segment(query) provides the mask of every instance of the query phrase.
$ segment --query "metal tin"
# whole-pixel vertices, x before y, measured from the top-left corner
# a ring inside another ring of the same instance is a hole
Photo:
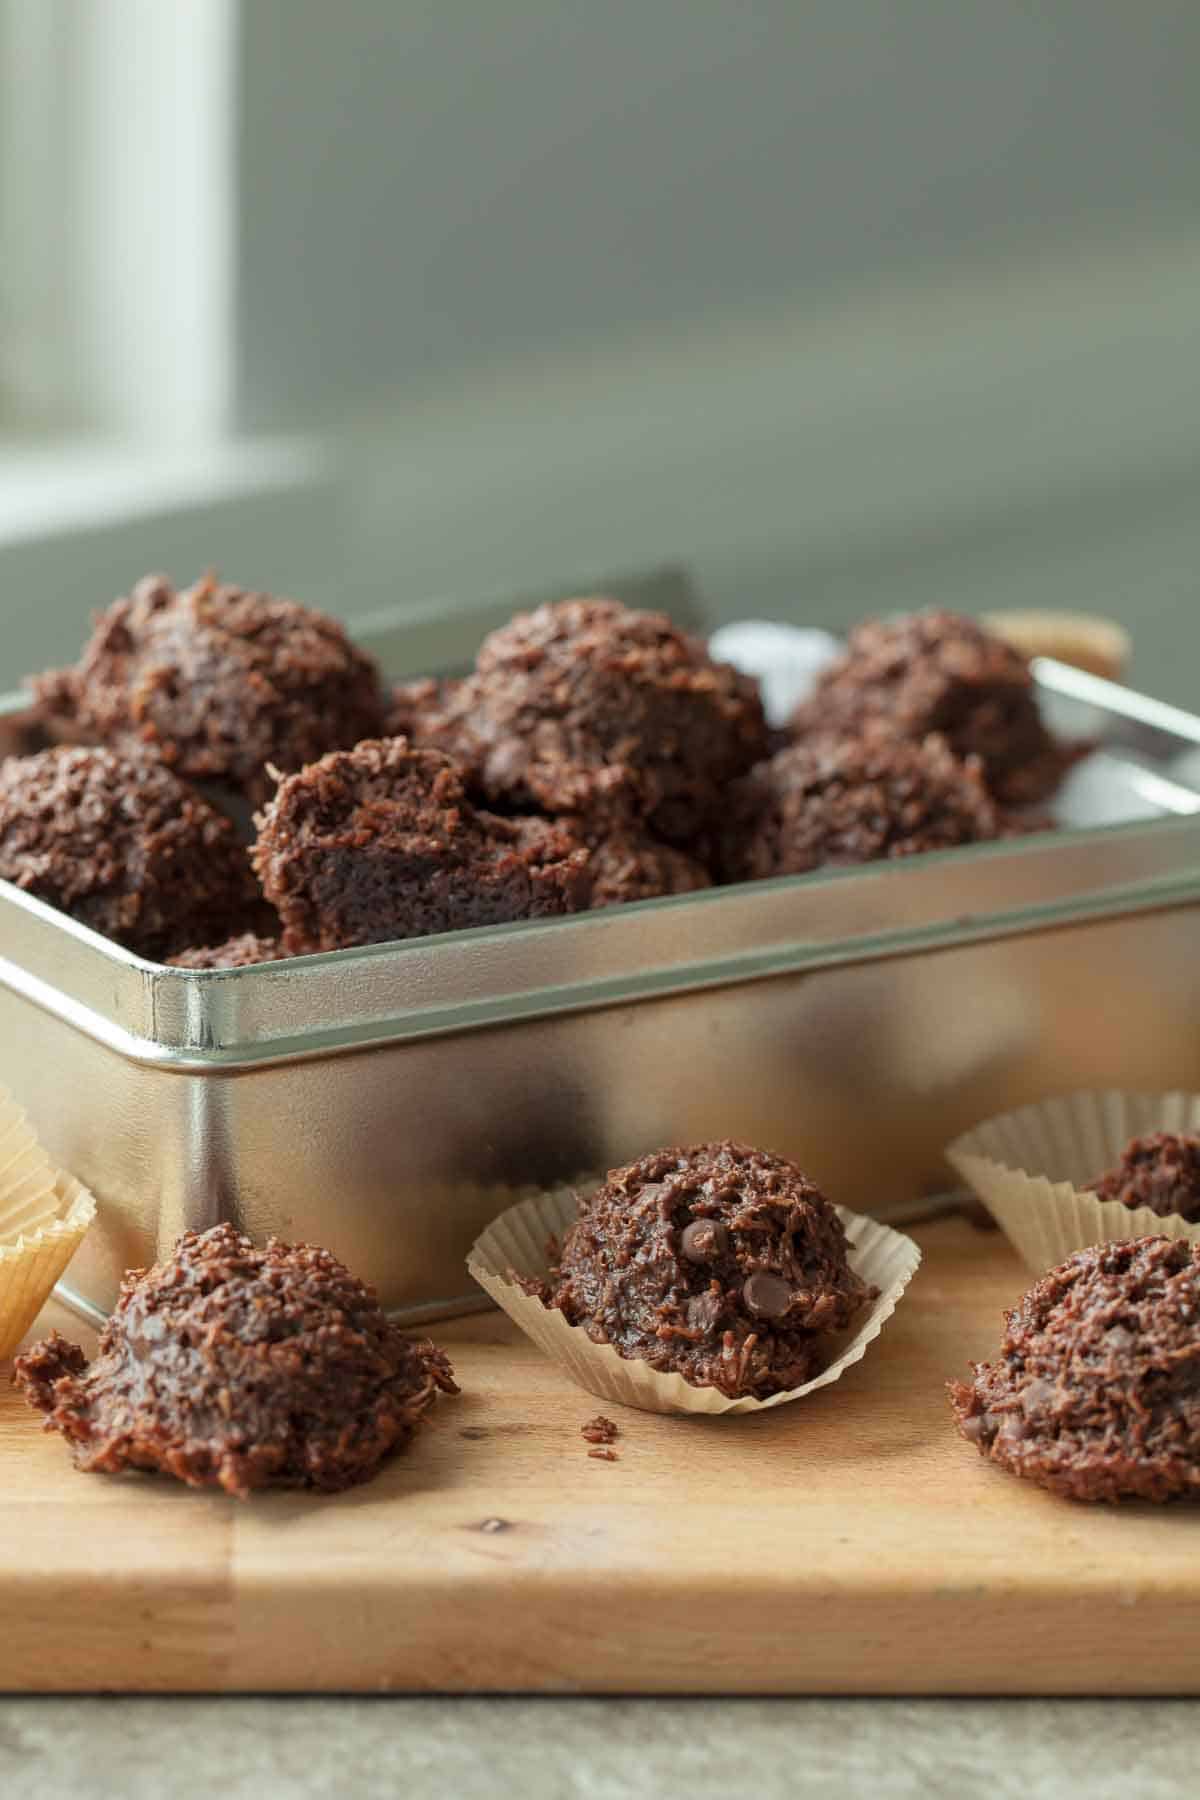
[[[181,1231],[231,1217],[252,1233],[322,1241],[378,1288],[385,1303],[413,1321],[487,1304],[467,1279],[462,1258],[477,1232],[520,1188],[618,1164],[659,1143],[732,1134],[794,1153],[839,1202],[885,1217],[946,1185],[941,1146],[977,1118],[1072,1086],[1200,1087],[1200,798],[1171,775],[1200,747],[1200,720],[1056,664],[1038,664],[1037,676],[1056,724],[1102,731],[1114,773],[1155,815],[1115,827],[1062,831],[920,858],[695,894],[566,919],[468,932],[223,972],[174,971],[141,960],[0,882],[0,1077],[21,1098],[52,1154],[98,1194],[101,1217],[70,1273],[75,1300],[86,1311],[110,1307],[123,1269],[155,1259]],[[357,634],[397,674],[445,664],[424,626],[418,665],[403,622]],[[479,629],[521,603],[508,600],[477,621]],[[643,582],[624,591],[648,601],[663,591]]]

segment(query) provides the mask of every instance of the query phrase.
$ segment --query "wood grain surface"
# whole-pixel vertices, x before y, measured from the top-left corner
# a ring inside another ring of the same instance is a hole
[[[997,1344],[1000,1312],[1029,1280],[1001,1240],[954,1218],[919,1231],[927,1259],[894,1318],[858,1368],[810,1399],[751,1418],[685,1419],[619,1411],[618,1462],[590,1459],[578,1429],[597,1407],[495,1314],[446,1325],[440,1332],[466,1391],[438,1405],[431,1426],[370,1485],[334,1499],[282,1493],[240,1503],[155,1478],[84,1476],[7,1385],[0,1396],[0,1689],[31,1691],[438,1691],[804,1693],[1200,1693],[1200,1520],[1193,1509],[1075,1508],[988,1467],[953,1431],[941,1383]]]

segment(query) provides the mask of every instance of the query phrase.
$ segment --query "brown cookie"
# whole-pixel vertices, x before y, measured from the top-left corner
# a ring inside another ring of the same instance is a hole
[[[385,703],[379,672],[371,659],[352,645],[339,622],[292,601],[219,583],[210,575],[186,590],[176,591],[164,577],[151,576],[100,615],[77,667],[36,677],[30,683],[47,729],[63,738],[115,745],[147,744],[186,778],[224,783],[259,804],[272,791],[268,765],[291,772],[334,748],[347,747],[384,729]]]
[[[787,1159],[727,1141],[658,1151],[610,1174],[602,1187],[581,1203],[579,1220],[565,1233],[555,1268],[544,1282],[520,1277],[521,1285],[598,1342],[611,1344],[620,1354],[728,1395],[762,1398],[803,1384],[819,1372],[825,1361],[825,1335],[847,1327],[870,1294],[849,1265],[845,1233],[835,1210],[817,1188]]]
[[[448,1361],[434,1346],[406,1338],[381,1310],[375,1295],[323,1248],[270,1241],[262,1250],[228,1223],[201,1234],[185,1233],[165,1263],[126,1275],[116,1310],[103,1330],[94,1362],[56,1333],[17,1359],[14,1376],[28,1400],[71,1444],[76,1465],[85,1472],[160,1471],[196,1487],[219,1487],[239,1497],[266,1486],[309,1487],[331,1492],[371,1479],[387,1455],[407,1442],[439,1392],[457,1393]]]
[[[120,752],[105,748],[63,746],[0,763],[0,876],[130,949],[151,958],[169,955],[193,943],[222,939],[247,928],[263,910],[262,898],[233,825],[149,751],[133,747]]]
[[[502,818],[477,810],[466,796],[456,765],[437,750],[412,747],[402,738],[361,743],[352,751],[334,753],[282,781],[275,797],[260,815],[254,859],[263,887],[283,923],[282,943],[288,954],[301,954],[567,913],[586,907],[590,888],[587,851],[569,831],[547,820]]]
[[[948,1384],[960,1432],[985,1458],[1064,1497],[1082,1501],[1163,1500],[1200,1495],[1200,1247],[1181,1240],[1152,1237],[1098,1245],[1078,1252],[1041,1278],[1009,1314],[1000,1352],[995,1362],[975,1364],[973,1382]]]

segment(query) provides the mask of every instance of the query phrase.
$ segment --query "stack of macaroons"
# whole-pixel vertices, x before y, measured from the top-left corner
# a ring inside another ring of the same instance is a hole
[[[211,575],[183,591],[152,575],[98,616],[78,665],[30,679],[36,712],[51,748],[35,756],[9,759],[0,772],[0,875],[141,955],[195,968],[245,966],[281,955],[278,920],[255,879],[241,829],[254,807],[273,793],[278,770],[298,770],[327,751],[382,731],[389,700],[379,670],[334,620],[295,602],[218,583]]]
[[[48,750],[6,763],[0,786],[0,874],[138,953],[193,970],[245,967],[285,957],[684,894],[712,886],[985,841],[1013,828],[1009,806],[1043,793],[1064,762],[1039,719],[1027,664],[974,622],[941,612],[861,626],[796,719],[785,747],[767,727],[756,680],[717,660],[666,617],[599,596],[544,605],[490,634],[465,678],[408,680],[387,693],[379,670],[335,621],[293,602],[204,579],[185,591],[152,576],[100,615],[79,664],[30,681]]]

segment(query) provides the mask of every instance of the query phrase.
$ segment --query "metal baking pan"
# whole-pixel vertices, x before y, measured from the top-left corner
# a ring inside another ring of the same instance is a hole
[[[688,895],[560,920],[486,929],[218,973],[169,970],[137,958],[0,882],[0,1078],[21,1098],[51,1153],[97,1192],[101,1217],[71,1271],[72,1302],[88,1313],[111,1306],[122,1270],[153,1260],[183,1230],[230,1217],[253,1233],[322,1241],[378,1287],[385,1303],[413,1322],[486,1304],[469,1286],[462,1259],[477,1230],[516,1188],[616,1165],[658,1143],[735,1135],[794,1154],[839,1202],[890,1217],[947,1185],[940,1147],[974,1119],[1071,1086],[1200,1087],[1200,796],[1176,774],[1198,763],[1200,720],[1052,662],[1035,668],[1055,728],[1101,739],[1082,816],[1123,819],[912,859]],[[397,677],[463,663],[481,632],[529,600],[519,596],[455,619],[442,640],[432,619],[377,621],[356,633]],[[671,574],[615,585],[631,599],[695,617],[686,583]],[[23,700],[3,707],[0,749],[21,744]]]

